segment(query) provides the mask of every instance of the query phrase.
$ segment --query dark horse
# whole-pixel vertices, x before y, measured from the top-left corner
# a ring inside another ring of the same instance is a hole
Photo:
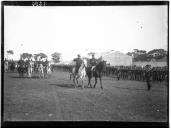
[[[90,84],[90,87],[92,87],[91,82],[91,78],[94,77],[95,77],[95,81],[94,88],[96,87],[97,82],[97,78],[99,78],[101,87],[103,90],[102,82],[102,78],[101,80],[103,72],[106,70],[106,61],[102,61],[98,63],[95,67],[93,71],[91,71],[91,67],[87,67],[86,74],[87,72],[88,80],[88,87]]]

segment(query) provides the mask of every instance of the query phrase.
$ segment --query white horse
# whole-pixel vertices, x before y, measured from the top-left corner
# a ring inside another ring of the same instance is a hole
[[[76,72],[75,74],[75,68],[73,68],[73,73],[74,71],[73,76],[73,81],[75,85],[75,87],[78,87],[78,79],[79,77],[82,81],[82,88],[84,88],[84,82],[86,75],[87,59],[86,61],[86,59],[83,59],[83,62],[80,67],[77,74]]]

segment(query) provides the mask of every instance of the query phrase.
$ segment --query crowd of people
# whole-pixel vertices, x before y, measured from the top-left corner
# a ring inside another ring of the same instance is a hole
[[[168,80],[168,68],[167,66],[163,67],[152,67],[149,65],[143,66],[145,67],[135,66],[114,66],[106,65],[106,69],[103,73],[104,76],[111,76],[115,77],[119,80],[120,79],[128,80],[145,81],[147,80],[146,73],[147,75],[147,70],[149,75],[150,80],[156,82],[154,81],[158,81],[160,82]],[[69,64],[67,65],[54,65],[52,66],[52,70],[59,70],[64,71],[71,72],[73,65],[69,65]],[[100,59],[95,59],[95,57],[96,56],[92,55],[92,58],[88,60],[88,66],[91,67],[92,67],[92,72],[95,67],[99,60]],[[76,65],[77,71],[81,64],[80,54],[78,57],[72,61],[76,61]]]
[[[106,67],[106,70],[105,75],[107,76],[111,76],[113,75],[118,77],[118,78],[131,80],[144,81],[146,80],[145,73],[146,75],[147,68],[145,67],[149,66],[150,70],[150,74],[152,82],[153,81],[157,81],[161,82],[165,80],[167,80],[168,74],[168,69],[167,65],[166,67],[152,67],[149,65],[148,65],[144,67],[132,66],[110,66]]]
[[[5,59],[4,64],[4,68],[5,72],[10,71],[14,72],[17,67],[17,62],[12,60],[9,60]]]
[[[106,65],[106,69],[103,73],[104,76],[111,76],[115,77],[119,80],[120,79],[129,80],[146,81],[147,79],[146,75],[148,70],[148,76],[150,79],[150,81],[158,81],[160,82],[168,80],[168,68],[167,66],[163,67],[152,67],[149,65],[144,66],[146,67],[131,66],[114,66]],[[76,71],[77,73],[80,66],[81,66],[82,60],[80,55],[78,53],[77,58],[76,58],[72,60],[76,63],[74,64],[76,65],[51,65],[51,71],[58,70],[70,72],[72,72],[71,71],[73,67],[74,66],[76,67]],[[11,60],[9,61],[5,60],[5,66],[6,64],[8,68],[5,68],[5,70],[9,70],[14,71],[14,70],[20,68],[18,67],[23,67],[23,69],[28,67],[28,63],[31,62],[33,62],[31,59],[25,59],[25,60],[21,58],[18,62]],[[97,60],[93,54],[92,57],[92,58],[87,60],[89,68],[90,66],[92,71],[93,71],[98,62],[102,60],[102,57],[98,59]],[[47,59],[44,61],[40,61],[42,60],[36,61],[34,61],[34,68],[33,70],[34,72],[38,72],[38,68],[41,63],[44,66],[42,67],[46,67],[49,65],[49,61]]]
[[[17,72],[20,74],[18,75],[24,76],[25,73],[29,75],[30,76],[33,72],[36,73],[40,73],[40,71],[41,69],[44,74],[45,70],[47,72],[46,70],[48,70],[48,68],[51,68],[49,64],[49,61],[46,59],[45,61],[41,60],[37,61],[33,61],[33,60],[28,58],[26,59],[20,58],[20,60],[19,61],[7,60],[5,58],[4,64],[4,68],[5,72]]]

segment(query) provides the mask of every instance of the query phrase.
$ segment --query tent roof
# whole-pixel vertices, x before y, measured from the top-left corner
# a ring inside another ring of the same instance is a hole
[[[95,54],[97,58],[101,56],[103,57],[108,56],[115,54],[118,54],[130,57],[133,57],[128,55],[127,55],[119,51],[115,51],[113,50],[111,51],[98,53]]]

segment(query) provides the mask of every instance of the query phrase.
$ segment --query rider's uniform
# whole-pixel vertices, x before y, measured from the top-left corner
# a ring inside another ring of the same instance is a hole
[[[76,62],[76,66],[74,67],[76,67],[75,72],[78,73],[78,71],[82,63],[82,59],[80,58],[74,58],[76,59],[72,60]]]
[[[92,67],[91,69],[92,71],[95,67],[97,63],[97,60],[95,58],[91,58],[93,59],[90,59],[90,66]]]
[[[148,89],[149,91],[151,87],[150,81],[151,83],[151,72],[152,68],[151,67],[147,67],[145,71],[145,75]]]

